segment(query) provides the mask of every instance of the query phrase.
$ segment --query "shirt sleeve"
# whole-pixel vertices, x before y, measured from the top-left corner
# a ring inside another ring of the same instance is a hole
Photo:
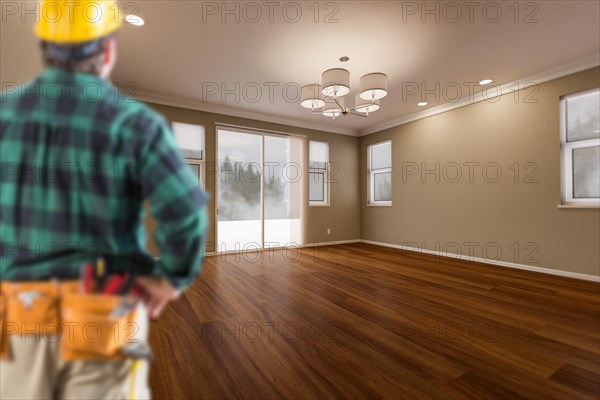
[[[208,197],[200,187],[197,178],[186,163],[175,142],[174,137],[165,121],[161,119],[157,121],[146,121],[142,130],[145,134],[136,129],[143,141],[138,162],[138,169],[143,199],[149,200],[151,213],[158,223],[154,238],[160,253],[160,260],[158,266],[158,273],[166,277],[174,287],[182,289],[189,285],[196,277],[200,271],[203,263],[205,234],[208,222],[207,203]]]

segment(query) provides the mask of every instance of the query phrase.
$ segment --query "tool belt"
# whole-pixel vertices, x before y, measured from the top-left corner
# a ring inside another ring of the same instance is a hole
[[[93,294],[82,293],[80,281],[10,282],[4,281],[0,283],[0,360],[11,360],[10,335],[36,335],[36,340],[50,340],[54,342],[60,340],[60,350],[62,358],[66,361],[85,360],[121,360],[130,357],[127,352],[128,348],[141,346],[135,336],[139,328],[136,324],[136,307],[123,308],[123,303],[128,300],[126,296]]]

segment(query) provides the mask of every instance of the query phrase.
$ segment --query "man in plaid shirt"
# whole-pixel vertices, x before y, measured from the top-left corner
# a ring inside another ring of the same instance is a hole
[[[48,27],[48,21],[39,21],[35,30],[41,40],[46,70],[32,82],[8,90],[1,95],[0,122],[0,276],[3,287],[11,283],[78,280],[82,264],[103,257],[110,273],[128,272],[137,274],[136,283],[144,289],[146,306],[151,316],[156,317],[167,303],[177,298],[199,273],[203,258],[204,235],[208,220],[206,210],[207,198],[179,151],[166,121],[150,108],[123,95],[106,80],[115,63],[115,32],[121,25],[122,17],[112,20],[107,12],[113,2],[95,1],[106,11],[100,25],[80,27],[91,22],[77,18],[62,25]],[[56,396],[78,398],[121,398],[127,385],[127,362],[97,364],[91,369],[85,362],[59,363],[51,349],[56,344],[22,340],[12,337],[12,360],[0,363],[0,398],[42,398]],[[159,224],[155,237],[161,257],[157,263],[146,249],[143,222],[143,203],[146,199],[150,202],[152,214]],[[25,375],[27,384],[18,385]]]

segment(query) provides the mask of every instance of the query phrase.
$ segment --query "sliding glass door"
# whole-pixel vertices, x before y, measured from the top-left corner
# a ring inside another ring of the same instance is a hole
[[[277,247],[298,245],[302,244],[302,231],[301,226],[303,206],[303,195],[302,168],[301,168],[303,140],[294,137],[278,136],[264,136],[264,247]]]
[[[304,202],[302,165],[304,140],[296,137],[270,134],[224,127],[219,127],[217,131],[217,155],[218,163],[217,186],[217,231],[218,251],[222,252],[301,245],[303,241],[302,226],[303,206]]]

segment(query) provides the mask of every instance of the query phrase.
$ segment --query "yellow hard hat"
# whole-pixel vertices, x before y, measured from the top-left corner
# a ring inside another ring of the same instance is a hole
[[[114,32],[123,25],[123,14],[116,1],[90,0],[79,0],[77,1],[41,1],[39,5],[39,14],[35,29],[36,36],[45,41],[60,43],[70,43],[85,42],[99,39]]]

